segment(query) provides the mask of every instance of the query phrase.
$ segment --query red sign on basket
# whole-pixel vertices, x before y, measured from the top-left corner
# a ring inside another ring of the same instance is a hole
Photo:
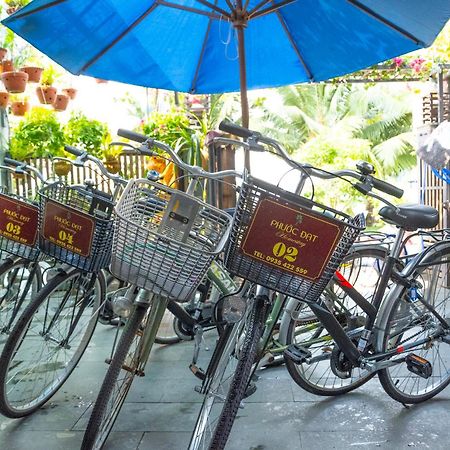
[[[45,204],[44,221],[42,234],[45,239],[54,244],[67,250],[85,257],[90,257],[92,240],[94,232],[94,220],[84,214],[77,212],[71,208],[49,201]]]
[[[36,241],[38,226],[38,208],[30,205],[18,200],[15,200],[0,194],[0,236],[4,237],[12,241],[28,246],[33,247]]]
[[[262,199],[259,203],[243,242],[242,249],[243,253],[252,258],[286,272],[314,281],[319,279],[335,248],[343,231],[342,225],[320,214],[293,204],[282,204],[269,199]]]

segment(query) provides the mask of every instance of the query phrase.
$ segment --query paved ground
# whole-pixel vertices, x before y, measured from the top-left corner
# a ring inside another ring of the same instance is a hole
[[[249,398],[235,423],[227,450],[342,449],[392,449],[415,448],[450,449],[450,388],[428,403],[407,409],[389,398],[374,380],[356,392],[337,398],[318,398],[301,390],[290,378],[283,366],[262,371],[257,392]],[[147,450],[185,450],[200,406],[201,396],[192,390],[197,382],[187,369],[191,356],[192,343],[182,343],[174,346],[155,348],[145,379],[140,379],[135,383],[105,449],[124,450],[132,449]],[[104,375],[106,365],[101,362],[106,356],[112,330],[99,325],[94,341],[86,353],[82,363],[63,388],[46,407],[31,417],[20,420],[0,419],[0,450],[79,450],[92,402]]]

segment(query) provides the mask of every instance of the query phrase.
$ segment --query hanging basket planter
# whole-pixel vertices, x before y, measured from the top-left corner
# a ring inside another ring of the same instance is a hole
[[[39,100],[41,104],[52,104],[55,102],[57,93],[57,89],[55,87],[51,86],[40,86],[36,88],[36,93]]]
[[[77,89],[73,88],[65,88],[63,89],[62,90],[63,94],[67,95],[71,100],[74,100],[77,94]]]
[[[65,176],[66,176],[70,173],[72,166],[72,164],[66,161],[60,160],[56,161],[55,161],[53,165],[55,174],[60,177]]]
[[[2,62],[5,57],[8,51],[6,48],[4,48],[0,47],[0,62],[1,60]]]
[[[1,64],[3,74],[5,72],[10,72],[14,71],[14,65],[12,60],[8,60],[4,59]]]
[[[37,67],[28,66],[20,69],[22,71],[28,74],[29,78],[28,77],[28,82],[39,83],[40,81],[43,70],[43,68]]]
[[[68,105],[69,101],[69,97],[66,95],[62,94],[58,94],[53,104],[53,108],[57,111],[65,111]]]
[[[1,78],[4,85],[6,89],[9,93],[21,93],[25,91],[28,79],[28,74],[24,72],[18,71],[12,71],[10,72],[5,72],[1,74]]]
[[[6,109],[8,105],[9,99],[9,93],[5,91],[0,91],[0,109]]]
[[[13,115],[18,116],[23,116],[29,111],[30,107],[30,105],[28,101],[16,101],[11,103],[11,111]]]

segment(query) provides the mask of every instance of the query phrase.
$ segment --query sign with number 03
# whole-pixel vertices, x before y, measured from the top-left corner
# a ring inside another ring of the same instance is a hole
[[[67,250],[85,257],[89,257],[90,255],[95,223],[94,220],[85,214],[80,213],[69,207],[49,201],[45,204],[44,221],[42,234],[45,239],[54,244]]]
[[[13,199],[0,194],[0,236],[7,238],[9,240],[28,246],[33,247],[36,241],[38,228],[38,208],[21,201]]]
[[[314,281],[319,279],[335,248],[343,231],[343,225],[335,220],[310,209],[286,202],[281,203],[270,199],[261,199],[244,238],[241,248],[244,254],[270,266],[274,266],[283,271]]]

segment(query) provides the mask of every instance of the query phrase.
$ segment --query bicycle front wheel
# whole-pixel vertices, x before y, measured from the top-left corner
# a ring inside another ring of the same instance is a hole
[[[64,383],[76,366],[88,345],[96,325],[98,313],[105,296],[105,283],[102,275],[81,273],[78,269],[67,272],[59,271],[34,298],[18,320],[5,344],[0,360],[0,412],[8,417],[17,418],[31,414],[50,399]]]
[[[137,305],[128,319],[114,354],[100,390],[95,404],[85,433],[82,445],[82,450],[101,449],[111,430],[123,404],[136,374],[140,363],[141,348],[143,332],[142,333],[143,324],[148,308],[144,306]]]
[[[225,447],[240,404],[245,395],[251,377],[253,366],[256,361],[258,346],[263,330],[266,310],[263,298],[258,297],[252,302],[249,313],[240,323],[234,325],[224,347],[211,380],[191,438],[189,450],[205,449],[220,450]]]
[[[19,317],[26,307],[42,286],[41,271],[38,262],[31,262],[26,259],[15,259],[7,258],[0,266],[0,334],[8,335],[13,327],[16,319]],[[6,341],[6,337],[0,339],[0,345]]]
[[[419,374],[408,370],[408,364],[404,359],[405,353],[395,355],[392,359],[400,362],[379,372],[379,379],[385,391],[394,399],[404,404],[418,403],[430,399],[444,389],[450,382],[450,345],[447,337],[443,336],[442,325],[433,313],[425,307],[421,300],[428,302],[440,316],[450,323],[450,267],[449,260],[450,254],[446,254],[439,260],[428,266],[416,269],[415,279],[417,283],[417,290],[413,293],[408,289],[404,289],[403,293],[395,299],[389,307],[388,319],[382,340],[384,344],[382,351],[387,351],[404,346],[410,347],[408,353],[412,353],[430,364],[432,374]]]

